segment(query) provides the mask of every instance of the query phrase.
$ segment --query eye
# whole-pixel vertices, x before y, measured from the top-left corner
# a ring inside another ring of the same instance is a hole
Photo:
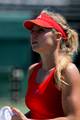
[[[45,29],[41,28],[36,32],[42,33],[40,32],[45,32]]]
[[[31,31],[31,33],[38,33],[47,32],[47,29],[43,28],[34,29],[34,27]]]

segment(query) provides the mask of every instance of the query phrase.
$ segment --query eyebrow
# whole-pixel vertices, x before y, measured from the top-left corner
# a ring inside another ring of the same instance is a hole
[[[31,31],[39,31],[40,29],[44,29],[42,28],[32,28]]]

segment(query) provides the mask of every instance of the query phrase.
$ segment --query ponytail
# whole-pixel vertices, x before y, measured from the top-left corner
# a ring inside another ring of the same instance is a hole
[[[76,31],[72,29],[69,28],[67,31],[67,36],[68,34],[67,41],[61,40],[61,52],[65,54],[63,56],[56,65],[56,73],[55,77],[56,75],[56,80],[58,85],[61,86],[61,84],[65,84],[65,85],[69,86],[69,84],[65,82],[64,81],[64,77],[63,79],[62,73],[63,69],[65,69],[69,62],[72,62],[73,58],[75,53],[77,53],[78,47],[78,35]]]

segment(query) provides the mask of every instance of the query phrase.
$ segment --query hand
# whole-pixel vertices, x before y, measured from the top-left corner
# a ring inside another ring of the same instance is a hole
[[[24,114],[19,110],[16,108],[13,107],[11,108],[12,110],[15,115],[14,114],[11,120],[31,120],[27,118],[26,118]]]

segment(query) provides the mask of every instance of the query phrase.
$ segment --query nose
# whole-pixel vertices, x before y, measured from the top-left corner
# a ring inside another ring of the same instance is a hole
[[[37,40],[37,38],[36,34],[33,34],[32,32],[31,36],[31,40],[30,38],[31,43],[32,43]]]
[[[32,31],[31,34],[31,38],[35,39],[36,38],[38,37],[38,32],[36,31]]]

